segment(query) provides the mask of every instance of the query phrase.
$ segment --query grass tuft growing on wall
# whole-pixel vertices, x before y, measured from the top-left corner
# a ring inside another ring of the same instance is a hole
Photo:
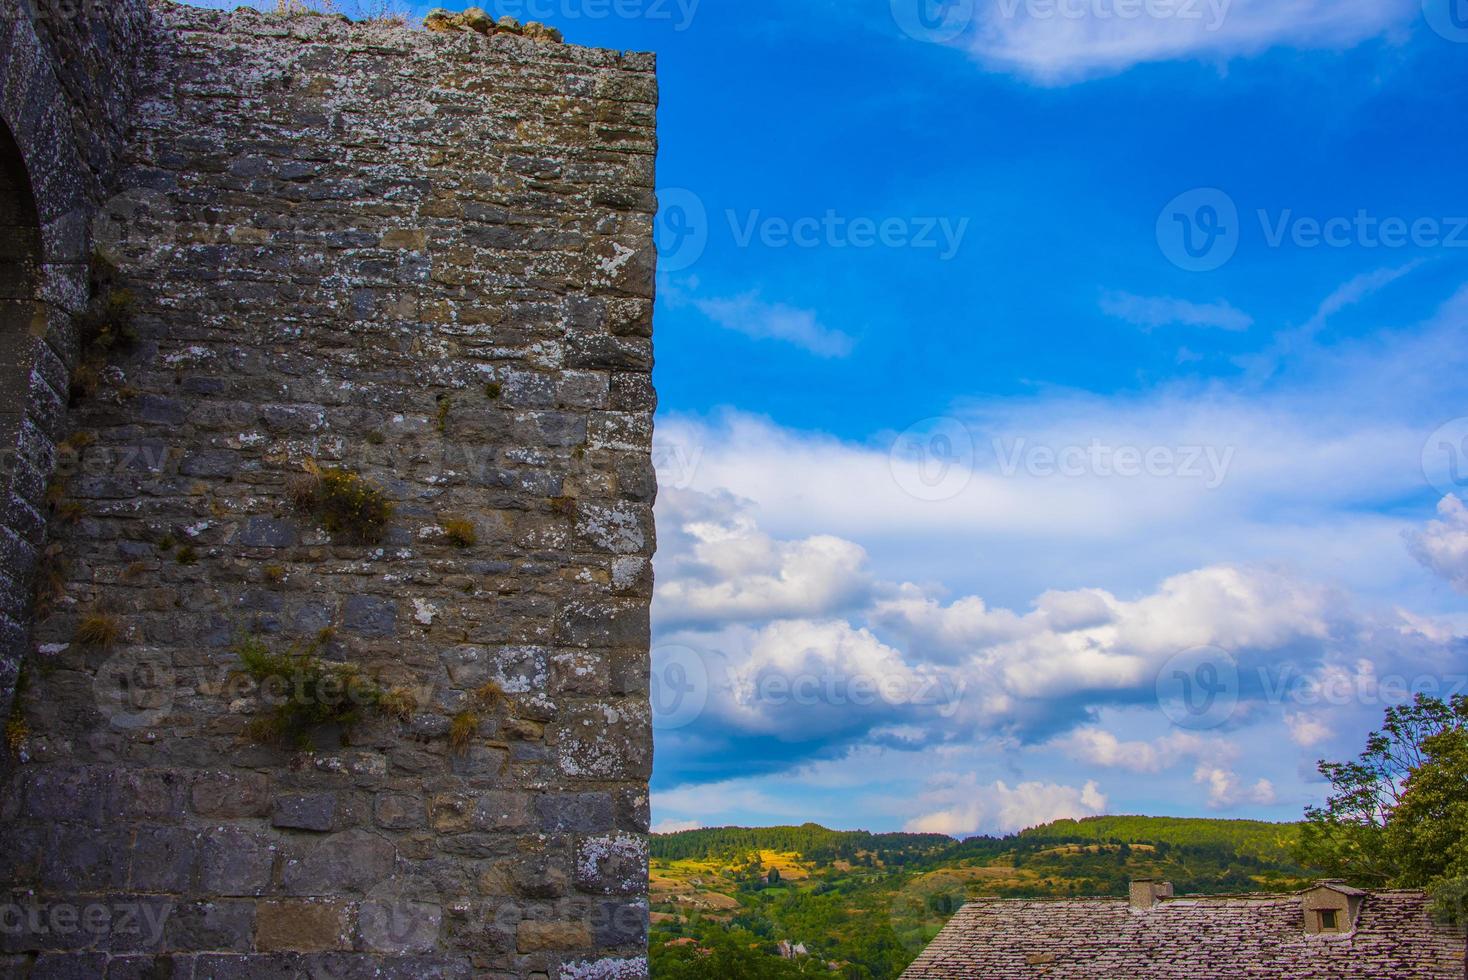
[[[319,641],[281,653],[274,652],[262,638],[251,636],[239,642],[234,650],[242,665],[240,672],[259,686],[260,699],[269,706],[269,712],[252,721],[246,732],[254,740],[269,744],[289,744],[304,748],[310,745],[312,736],[324,726],[341,726],[344,735],[369,712],[399,717],[403,706],[402,693],[386,692],[354,665],[321,660]]]
[[[75,640],[81,646],[105,650],[113,647],[121,636],[121,625],[116,617],[108,613],[97,611],[88,615],[81,620],[76,629]]]
[[[440,523],[445,539],[458,548],[466,549],[474,546],[477,542],[477,531],[473,523],[467,519],[447,517],[441,517]]]
[[[299,510],[317,519],[335,540],[356,544],[374,544],[380,542],[396,508],[379,487],[357,473],[343,468],[321,466],[312,460],[305,463],[305,473],[293,480],[288,488],[292,501]]]

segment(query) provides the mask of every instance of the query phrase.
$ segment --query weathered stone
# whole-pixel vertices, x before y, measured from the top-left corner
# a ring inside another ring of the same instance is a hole
[[[255,945],[263,952],[278,952],[282,951],[311,953],[352,948],[351,907],[344,902],[322,901],[272,901],[260,903],[256,915]]]
[[[284,862],[281,883],[288,894],[325,896],[367,892],[392,873],[396,855],[394,845],[386,838],[367,831],[354,830],[343,832],[300,849]]]
[[[614,819],[611,795],[604,793],[563,793],[538,796],[535,801],[535,808],[541,831],[548,833],[599,833],[612,829]]]
[[[246,896],[263,894],[271,883],[276,853],[275,849],[267,839],[243,830],[225,827],[204,830],[201,835],[199,885],[203,893],[222,896]]]
[[[0,771],[0,871],[7,883],[44,893],[114,896],[169,910],[158,938],[113,936],[89,952],[53,949],[19,966],[30,975],[209,978],[558,976],[576,964],[635,963],[644,933],[617,848],[577,879],[578,842],[644,831],[650,742],[645,685],[654,479],[649,447],[656,87],[651,56],[559,46],[555,28],[434,10],[424,32],[333,17],[221,11],[151,0],[111,0],[62,17],[62,0],[0,0],[0,67],[4,131],[14,134],[30,183],[0,180],[0,209],[29,189],[38,212],[2,236],[29,264],[0,263],[0,288],[19,287],[34,340],[1,357],[0,430],[20,451],[0,464],[0,715],[29,650],[31,570],[51,562],[65,593],[56,615],[33,624],[49,669],[29,671],[27,763]],[[272,710],[239,675],[246,636],[278,655],[303,651],[394,691],[390,713],[367,702],[357,715],[260,741]],[[379,535],[356,536],[303,490],[311,462],[362,474],[395,508]],[[69,366],[92,357],[67,314],[116,300],[123,289],[137,343],[104,353],[94,391],[70,390]],[[78,616],[107,609],[128,643],[148,652],[144,677],[130,649],[85,651],[71,644]],[[98,711],[97,672],[105,660],[117,692],[169,692],[163,700]],[[460,545],[437,531],[450,516],[473,521],[478,541]],[[67,499],[53,509],[43,500],[54,467]],[[468,744],[449,744],[467,713],[475,734]],[[41,293],[33,277],[41,256],[53,259]],[[93,297],[87,272],[94,244],[101,257]],[[601,921],[614,904],[631,924]]]
[[[290,547],[296,545],[298,532],[294,521],[262,517],[251,517],[239,532],[238,543],[248,547],[273,548]]]
[[[338,814],[338,799],[335,794],[327,793],[297,794],[278,797],[275,801],[272,818],[273,827],[323,832],[332,830]]]
[[[565,950],[582,948],[594,941],[590,927],[584,922],[523,921],[518,926],[516,936],[518,952],[527,953],[545,950]]]
[[[347,599],[344,607],[342,627],[344,631],[366,637],[383,637],[392,635],[396,631],[397,614],[396,603],[373,596],[353,595]]]
[[[264,816],[269,810],[269,778],[262,774],[250,773],[209,772],[198,776],[191,787],[191,800],[193,811],[203,817],[226,818]]]
[[[426,809],[422,800],[418,797],[404,794],[384,794],[376,797],[374,801],[374,816],[378,826],[390,830],[409,830],[420,829],[426,825]]]
[[[169,947],[177,949],[232,951],[245,952],[251,949],[251,938],[255,931],[255,906],[253,902],[237,901],[206,901],[178,905],[167,919],[166,940]]]
[[[575,883],[579,890],[598,894],[631,896],[641,894],[645,888],[648,874],[648,848],[646,838],[639,835],[616,834],[581,839],[577,845],[575,867]]]

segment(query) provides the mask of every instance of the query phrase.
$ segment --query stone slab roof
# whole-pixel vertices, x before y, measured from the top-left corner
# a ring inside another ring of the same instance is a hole
[[[1353,933],[1314,935],[1305,933],[1302,896],[1187,897],[1165,900],[1148,910],[1134,909],[1126,899],[1055,901],[978,900],[963,907],[903,975],[904,980],[1272,980],[1465,980],[1465,937],[1462,929],[1436,924],[1428,914],[1429,899],[1420,892],[1382,891],[1367,893]]]

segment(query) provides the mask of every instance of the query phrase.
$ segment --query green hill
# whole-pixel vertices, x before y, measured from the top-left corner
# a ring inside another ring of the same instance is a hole
[[[734,976],[755,979],[816,974],[851,980],[894,980],[963,902],[979,896],[1034,897],[1124,896],[1133,877],[1160,877],[1172,881],[1181,895],[1298,890],[1312,875],[1292,861],[1288,850],[1298,831],[1297,825],[1210,819],[1107,817],[1055,822],[1008,837],[974,837],[961,841],[943,835],[831,830],[816,824],[763,828],[722,827],[653,836],[651,844],[651,971],[658,980]],[[809,956],[780,957],[780,942],[803,945]]]
[[[1226,844],[1239,853],[1273,861],[1288,861],[1299,836],[1299,824],[1275,824],[1262,821],[1132,816],[1109,816],[1072,820],[1061,820],[1022,832],[1021,838],[1061,839],[1072,840],[1082,839],[1113,843],[1164,842],[1177,846],[1210,846]]]

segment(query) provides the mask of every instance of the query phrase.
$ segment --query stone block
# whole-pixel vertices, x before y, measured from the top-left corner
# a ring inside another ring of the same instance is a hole
[[[522,954],[550,950],[578,950],[588,948],[594,941],[593,931],[585,921],[549,921],[527,920],[520,923],[516,931],[517,950]]]
[[[338,815],[338,797],[331,793],[314,793],[310,794],[294,794],[276,797],[272,815],[272,825],[278,828],[326,832],[333,829]]]
[[[388,839],[365,830],[349,830],[295,849],[283,865],[282,886],[288,894],[328,896],[365,893],[392,874],[396,858],[396,850]]]
[[[574,871],[575,884],[579,890],[594,894],[627,896],[644,894],[647,888],[648,872],[648,847],[646,837],[622,833],[581,839],[577,844]]]
[[[200,859],[198,887],[204,893],[222,896],[248,896],[264,894],[271,884],[276,854],[275,845],[268,839],[237,828],[216,827],[204,829],[199,849]]]
[[[268,901],[260,903],[256,913],[255,945],[261,952],[291,952],[310,953],[352,949],[352,906],[344,901]]]
[[[597,833],[612,830],[614,818],[611,794],[600,792],[587,793],[554,793],[538,796],[535,800],[535,809],[540,831],[547,833]]]
[[[270,811],[269,778],[263,774],[251,772],[206,772],[198,775],[191,786],[190,798],[193,811],[202,817],[227,819],[264,816]]]
[[[167,922],[165,935],[167,947],[173,949],[247,952],[251,950],[255,933],[256,906],[254,902],[221,900],[186,903],[176,906]]]

